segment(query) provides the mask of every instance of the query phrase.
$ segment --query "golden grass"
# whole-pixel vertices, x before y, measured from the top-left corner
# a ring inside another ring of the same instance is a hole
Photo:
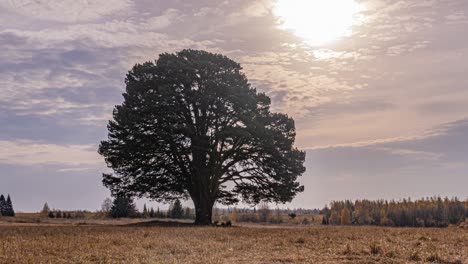
[[[173,227],[126,225],[71,225],[29,224],[3,223],[0,227],[0,263],[424,263],[431,263],[461,264],[468,263],[468,230],[451,228],[443,229],[406,229],[366,227],[324,227],[320,226],[279,228],[249,227],[218,228],[210,227]]]

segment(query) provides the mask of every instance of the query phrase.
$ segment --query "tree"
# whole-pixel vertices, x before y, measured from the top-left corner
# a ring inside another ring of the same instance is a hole
[[[192,218],[192,212],[191,208],[187,207],[184,209],[184,213],[183,218],[190,219]]]
[[[328,225],[328,222],[327,217],[325,214],[322,218],[322,225]]]
[[[0,215],[4,216],[8,216],[5,214],[7,214],[6,209],[7,209],[6,202],[4,195],[2,195],[4,194],[0,195]]]
[[[156,217],[156,215],[153,207],[152,206],[149,213],[149,217],[152,218]]]
[[[144,204],[144,206],[142,214],[142,218],[148,218],[150,216],[148,210],[146,206],[146,204]]]
[[[101,211],[106,214],[109,215],[111,211],[113,203],[112,199],[108,197],[106,197],[101,206]]]
[[[341,222],[340,216],[338,212],[336,210],[332,210],[331,213],[330,218],[328,220],[329,224],[334,225],[339,225]]]
[[[156,217],[159,218],[164,218],[165,217],[163,213],[160,211],[159,207],[157,207]]]
[[[15,216],[15,212],[13,206],[10,196],[10,195],[7,196],[6,205],[6,216],[14,217]]]
[[[348,222],[348,219],[343,220],[343,215],[346,219],[349,212],[351,213],[351,223],[359,225],[403,226],[418,227],[445,227],[451,224],[457,224],[465,221],[466,208],[464,208],[463,203],[457,198],[450,199],[447,197],[443,199],[439,197],[434,197],[413,201],[410,199],[404,199],[401,201],[388,201],[380,200],[376,201],[362,200],[358,200],[354,203],[349,201],[335,201],[331,203],[331,214],[329,208],[325,208],[321,211],[324,216],[324,223],[326,223],[325,218],[331,224],[338,224],[337,219],[341,211],[341,224]],[[348,212],[344,213],[346,209]]]
[[[260,215],[260,219],[258,219],[262,222],[268,222],[268,221],[270,217],[270,209],[268,203],[264,202],[262,202],[259,207],[259,209],[258,211]]]
[[[263,93],[259,93],[250,85],[239,64],[222,55],[194,50],[184,50],[174,54],[162,53],[157,61],[135,65],[126,77],[126,90],[123,104],[115,107],[112,120],[108,124],[108,139],[100,144],[99,151],[108,165],[115,173],[103,174],[103,183],[115,195],[122,194],[130,196],[145,197],[158,201],[171,201],[182,198],[191,198],[195,206],[196,224],[206,225],[211,223],[213,205],[217,202],[228,205],[237,203],[241,200],[249,204],[257,204],[262,201],[280,203],[288,202],[305,189],[296,180],[304,171],[305,153],[294,147],[296,133],[293,119],[284,114],[270,112],[270,98]]]
[[[184,211],[181,203],[179,199],[176,199],[171,207],[170,213],[170,217],[174,219],[180,219],[183,217],[184,213]]]
[[[111,209],[111,216],[114,218],[131,217],[135,217],[137,214],[136,206],[131,198],[124,196],[120,195],[115,198]]]
[[[340,221],[341,219],[341,225],[351,225],[351,213],[349,209],[347,208],[343,208],[341,212],[341,216]]]
[[[48,215],[50,211],[50,209],[47,202],[44,204],[42,211],[41,209],[41,214],[45,216],[49,216]]]

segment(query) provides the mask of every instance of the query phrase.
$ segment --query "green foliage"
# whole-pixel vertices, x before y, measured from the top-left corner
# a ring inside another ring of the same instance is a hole
[[[103,174],[103,183],[116,195],[147,197],[157,201],[171,201],[181,198],[191,198],[195,204],[196,224],[207,224],[211,223],[212,207],[216,201],[226,205],[236,203],[242,199],[245,203],[257,204],[261,201],[280,203],[291,201],[304,188],[296,180],[304,171],[305,153],[293,147],[296,135],[294,121],[285,114],[270,112],[270,100],[264,93],[259,93],[250,85],[239,64],[222,55],[194,50],[184,50],[175,54],[162,53],[157,61],[135,65],[127,75],[123,104],[116,106],[108,126],[108,139],[100,143],[99,152],[105,159],[108,166],[113,169],[114,174]]]
[[[124,196],[120,195],[115,198],[111,209],[111,215],[113,218],[132,217],[136,217],[138,213],[136,206],[131,198]]]

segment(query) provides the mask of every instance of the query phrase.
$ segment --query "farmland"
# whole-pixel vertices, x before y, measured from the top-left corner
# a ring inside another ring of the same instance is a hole
[[[161,222],[147,222],[136,220],[101,221],[97,220],[83,222],[67,220],[50,220],[37,223],[19,222],[8,222],[1,220],[0,225],[0,263],[230,263],[448,263],[468,263],[468,230],[460,228],[427,229],[405,228],[356,227],[308,225],[278,225],[238,224],[231,228],[194,227],[182,222],[178,225]]]

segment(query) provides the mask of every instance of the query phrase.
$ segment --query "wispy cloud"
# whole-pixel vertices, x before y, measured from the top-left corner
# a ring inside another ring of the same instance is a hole
[[[18,165],[22,166],[45,165],[59,165],[74,166],[81,165],[88,166],[93,165],[95,166],[102,165],[102,160],[97,153],[96,147],[93,145],[63,145],[49,144],[23,140],[19,141],[10,141],[0,140],[0,149],[3,149],[0,153],[0,164]]]
[[[98,1],[76,0],[63,0],[59,1],[49,0],[7,0],[0,2],[0,6],[18,14],[28,19],[32,18],[49,21],[68,22],[74,22],[94,20],[119,12],[129,12],[134,2],[130,0],[114,0]]]

